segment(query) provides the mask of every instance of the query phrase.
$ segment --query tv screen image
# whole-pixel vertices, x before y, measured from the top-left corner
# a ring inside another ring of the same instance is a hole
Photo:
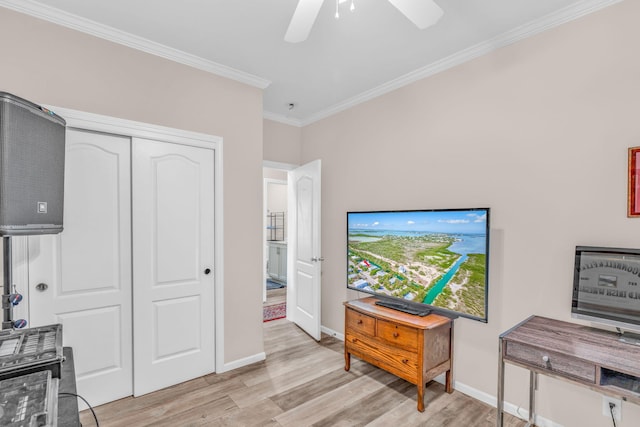
[[[489,223],[489,208],[467,209],[347,212],[347,288],[375,295],[387,299],[449,311],[458,315],[486,322],[487,317]]]
[[[579,246],[576,247],[572,306],[572,313],[574,317],[611,325],[624,329],[640,332],[640,249],[631,249]]]

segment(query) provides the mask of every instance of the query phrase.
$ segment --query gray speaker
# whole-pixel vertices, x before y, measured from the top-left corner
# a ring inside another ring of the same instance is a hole
[[[63,228],[65,132],[66,121],[54,113],[31,102],[5,92],[0,92],[0,235],[8,236],[12,235],[59,234]]]

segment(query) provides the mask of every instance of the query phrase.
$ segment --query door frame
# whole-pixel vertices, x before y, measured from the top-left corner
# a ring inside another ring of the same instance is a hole
[[[268,276],[266,263],[268,258],[268,246],[266,240],[267,233],[266,230],[267,199],[266,195],[267,189],[267,179],[263,178],[263,275],[264,275],[263,282],[263,304],[266,300],[266,280]],[[288,172],[295,169],[301,165],[299,165],[263,160],[263,176],[264,178],[264,168],[275,169]],[[286,286],[286,295],[287,307],[290,306],[289,301],[291,297],[291,286]],[[291,320],[289,312],[287,308],[287,314],[286,319]],[[289,185],[288,178],[286,181],[282,180],[284,184]],[[279,180],[271,180],[275,182]],[[290,254],[288,250],[286,254]]]
[[[214,287],[215,319],[214,331],[215,361],[215,372],[221,373],[231,368],[225,368],[224,354],[224,261],[223,244],[224,240],[223,231],[223,141],[222,137],[134,121],[53,106],[45,105],[43,106],[65,118],[68,127],[91,131],[107,133],[124,136],[158,140],[164,142],[214,149]]]

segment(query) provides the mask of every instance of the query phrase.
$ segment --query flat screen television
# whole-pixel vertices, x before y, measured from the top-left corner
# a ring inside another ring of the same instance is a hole
[[[640,249],[631,249],[600,247],[577,246],[575,252],[575,262],[572,305],[572,317],[609,325],[617,327],[620,332],[624,330],[640,333]],[[634,341],[638,337],[631,337]]]
[[[424,315],[433,310],[487,322],[489,223],[490,208],[347,212],[347,288],[371,294],[379,298],[378,304],[420,315]]]

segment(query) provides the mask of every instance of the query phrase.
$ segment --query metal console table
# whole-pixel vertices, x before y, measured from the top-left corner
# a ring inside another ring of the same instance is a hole
[[[603,394],[640,404],[640,346],[619,341],[618,334],[585,326],[537,316],[532,316],[500,335],[497,404],[497,427],[503,427],[505,362],[530,370],[529,399],[529,418],[527,426],[535,426],[535,395],[537,388],[537,376],[541,374],[582,385]]]

